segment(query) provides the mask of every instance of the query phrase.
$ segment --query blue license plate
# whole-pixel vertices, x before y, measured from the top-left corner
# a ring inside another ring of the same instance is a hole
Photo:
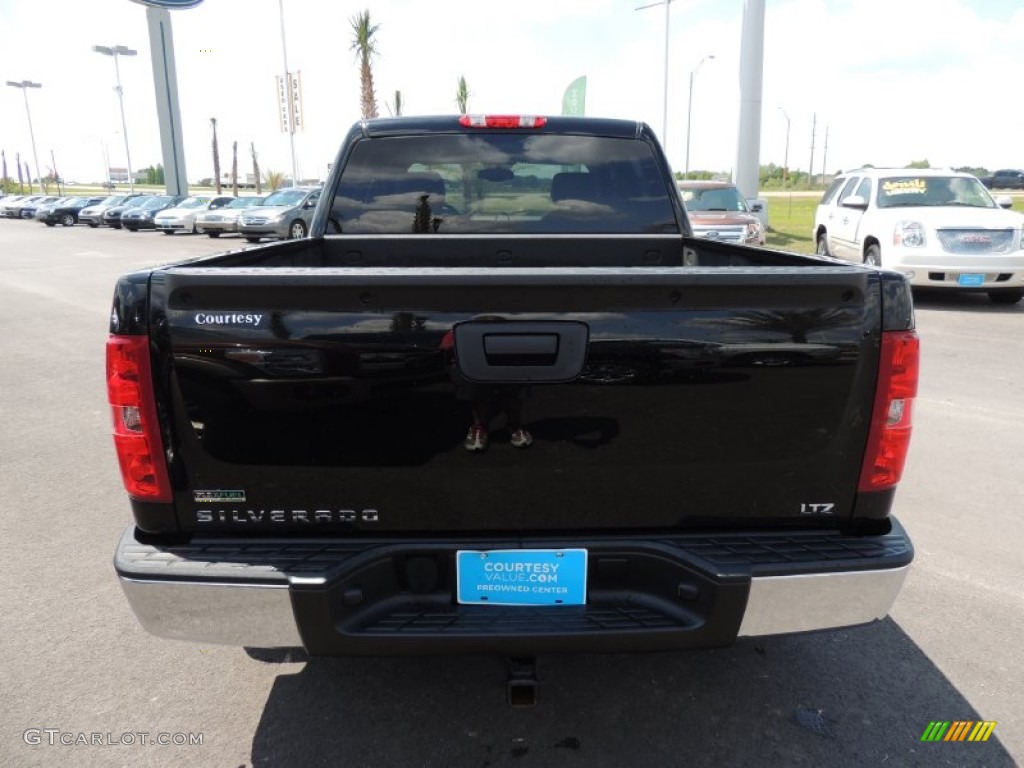
[[[536,606],[541,605],[583,605],[586,601],[587,549],[565,549],[561,550],[521,550],[457,551],[457,599],[460,604]]]
[[[984,284],[984,274],[966,273],[959,274],[958,283],[959,285],[968,287],[981,286]]]

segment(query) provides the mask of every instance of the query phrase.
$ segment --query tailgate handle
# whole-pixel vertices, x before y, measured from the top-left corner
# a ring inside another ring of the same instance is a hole
[[[552,333],[523,334],[519,333],[486,333],[483,338],[485,356],[489,365],[554,365],[557,361],[559,335]]]
[[[497,383],[540,382],[565,382],[576,378],[582,370],[586,359],[589,331],[587,324],[576,322],[522,322],[468,322],[457,324],[454,329],[456,363],[461,373],[470,380]]]

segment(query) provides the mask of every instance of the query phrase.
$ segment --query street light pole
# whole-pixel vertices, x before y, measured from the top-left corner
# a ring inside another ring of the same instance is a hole
[[[663,84],[663,116],[661,137],[660,137],[663,150],[667,145],[667,124],[668,102],[669,59],[670,41],[670,3],[674,0],[662,0],[662,2],[654,3],[638,7],[634,10],[640,10],[650,8],[659,5],[664,5],[665,9],[665,38]]]
[[[6,85],[21,89],[23,94],[27,117],[34,160],[37,176],[40,186],[40,192],[43,192],[42,179],[39,167],[33,128],[27,94],[28,88],[42,88],[41,84],[26,80],[18,82],[12,81],[6,81]],[[31,179],[29,179],[30,185],[31,191]]]
[[[687,132],[685,162],[684,179],[688,179],[690,151],[690,143],[692,108],[693,85],[695,76],[704,62],[710,59],[714,59],[714,54],[709,54],[702,58],[690,73],[689,78],[689,88],[687,118]]]
[[[116,81],[116,86],[115,90],[118,95],[123,134],[124,138],[127,164],[131,192],[134,193],[134,176],[130,156],[129,142],[127,133],[123,102],[123,90],[120,79],[119,71],[118,56],[136,56],[138,51],[119,45],[110,47],[95,45],[91,50],[114,58]]]
[[[791,122],[787,112],[780,106],[779,108],[787,122],[787,127],[783,171],[783,186],[786,187],[788,180],[788,152],[790,136],[790,130]]]

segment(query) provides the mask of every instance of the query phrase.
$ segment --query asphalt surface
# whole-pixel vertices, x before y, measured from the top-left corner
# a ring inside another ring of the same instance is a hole
[[[921,296],[917,307],[924,359],[913,447],[895,510],[915,540],[917,560],[889,620],[840,632],[745,641],[730,649],[679,654],[542,657],[540,701],[533,709],[513,710],[504,703],[504,661],[495,658],[315,659],[161,640],[141,631],[118,587],[110,562],[116,539],[131,521],[109,435],[102,357],[112,288],[119,273],[244,244],[239,239],[44,227],[34,222],[0,220],[0,659],[0,766],[541,766],[1008,766],[1024,761],[1024,557],[1024,306],[994,307],[981,296]],[[932,720],[998,720],[987,743],[921,743],[921,735]],[[145,741],[201,734],[202,744],[142,745]]]

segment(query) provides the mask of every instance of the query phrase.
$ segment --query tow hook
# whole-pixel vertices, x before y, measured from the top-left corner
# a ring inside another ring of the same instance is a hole
[[[509,657],[508,664],[507,697],[508,703],[511,707],[522,708],[535,706],[537,701],[538,684],[537,675],[537,661],[535,657]]]

